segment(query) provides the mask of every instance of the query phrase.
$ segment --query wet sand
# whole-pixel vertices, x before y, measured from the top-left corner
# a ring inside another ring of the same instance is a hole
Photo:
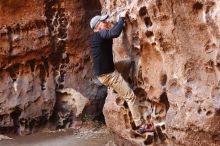
[[[58,131],[55,132],[51,131],[33,134],[32,135],[16,137],[11,137],[14,139],[8,140],[1,140],[0,142],[0,146],[105,146],[105,144],[109,142],[108,141],[112,140],[112,137],[108,131],[106,127],[103,127],[98,129],[96,128],[90,129],[84,128],[78,129],[80,130],[76,130]]]

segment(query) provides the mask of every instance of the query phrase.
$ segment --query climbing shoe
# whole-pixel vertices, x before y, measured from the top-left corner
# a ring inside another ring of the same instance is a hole
[[[154,132],[154,129],[152,125],[150,124],[144,124],[144,125],[138,128],[137,132],[141,134],[145,133],[146,132]]]

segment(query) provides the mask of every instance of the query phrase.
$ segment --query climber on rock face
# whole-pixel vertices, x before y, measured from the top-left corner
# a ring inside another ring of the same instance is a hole
[[[109,87],[113,88],[119,95],[120,96],[124,98],[128,105],[130,112],[131,110],[132,117],[138,130],[138,132],[142,133],[147,131],[148,129],[149,131],[149,126],[143,123],[138,107],[138,105],[136,102],[136,97],[133,91],[128,85],[119,72],[115,70],[115,68],[113,60],[112,48],[113,38],[118,38],[121,33],[123,29],[127,12],[128,11],[123,11],[119,16],[118,24],[117,22],[111,29],[110,24],[107,20],[108,19],[108,15],[100,16],[99,15],[92,18],[90,22],[90,25],[94,32],[92,36],[91,45],[92,43],[92,53],[94,65],[95,74],[100,82],[106,86]]]

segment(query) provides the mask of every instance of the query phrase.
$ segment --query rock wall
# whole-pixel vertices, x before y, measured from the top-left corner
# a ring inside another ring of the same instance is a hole
[[[27,126],[29,133],[34,127],[46,124],[53,112],[54,106],[56,102],[62,94],[66,94],[73,95],[66,92],[59,92],[68,88],[82,94],[89,99],[91,104],[87,110],[93,113],[100,110],[101,107],[97,105],[97,101],[106,96],[106,89],[100,86],[97,86],[93,79],[92,64],[91,60],[89,43],[91,30],[89,27],[89,19],[94,15],[100,13],[101,6],[99,2],[94,0],[87,1],[63,0],[31,0],[27,1],[9,0],[6,1],[0,0],[0,121],[1,133],[5,131],[5,128],[15,128],[20,135]],[[73,110],[73,115],[75,110],[71,108],[67,110],[68,106],[62,106],[64,111]],[[67,103],[63,101],[62,103],[68,105]]]
[[[84,97],[90,99],[90,106],[84,111],[92,113],[98,113],[102,107],[103,100],[106,95],[106,88],[99,84],[93,75],[89,40],[91,32],[89,21],[91,17],[102,12],[110,15],[113,23],[121,11],[126,10],[130,12],[123,34],[119,38],[114,40],[114,56],[117,67],[134,90],[140,103],[141,112],[145,120],[154,124],[156,131],[155,145],[220,145],[219,122],[220,92],[219,88],[220,74],[219,62],[220,16],[219,10],[220,4],[219,0],[190,0],[180,1],[168,0],[164,1],[160,0],[102,0],[98,1],[92,0],[88,1],[84,0],[79,1],[73,0],[31,0],[27,1],[21,0],[0,0],[0,128],[1,132],[10,127],[14,128],[20,135],[28,126],[28,132],[32,131],[33,127],[43,125],[51,118],[53,111],[57,110],[59,121],[57,126],[66,126],[58,124],[69,122],[82,111],[88,102]],[[146,145],[146,139],[135,134],[133,130],[132,120],[124,100],[116,95],[113,91],[109,90],[104,110],[107,125],[115,134],[118,145]],[[78,104],[83,98],[83,106]]]
[[[125,26],[123,34],[118,39],[114,41],[114,56],[116,61],[120,61],[124,59],[129,59],[134,61],[134,70],[130,77],[133,82],[130,83],[134,90],[143,91],[144,99],[138,95],[138,100],[141,100],[141,104],[148,100],[152,103],[160,103],[160,106],[157,105],[152,107],[148,106],[151,112],[151,117],[154,121],[155,126],[165,121],[166,124],[165,131],[161,126],[159,131],[164,131],[166,134],[160,138],[155,141],[164,144],[171,144],[171,140],[174,145],[219,145],[219,129],[220,114],[219,111],[220,106],[219,81],[219,63],[220,15],[219,11],[220,3],[218,0],[190,0],[180,1],[168,0],[164,1],[160,0],[135,0],[131,1],[119,0],[102,0],[101,2],[103,7],[102,12],[112,15],[112,22],[116,19],[117,15],[124,10],[128,10],[130,13]],[[129,113],[122,102],[118,102],[118,97],[112,93],[108,95],[104,110],[107,124],[113,132],[125,139],[130,141],[131,145],[144,145],[143,138],[141,142],[128,133],[132,128],[130,124],[132,122],[129,117]],[[166,117],[164,117],[164,111],[166,111]],[[143,114],[143,118],[146,118],[146,114]],[[123,133],[121,129],[126,129]],[[164,136],[168,138],[164,141]],[[119,118],[120,122],[115,121]],[[158,108],[156,112],[154,107]],[[148,109],[143,111],[147,113]]]

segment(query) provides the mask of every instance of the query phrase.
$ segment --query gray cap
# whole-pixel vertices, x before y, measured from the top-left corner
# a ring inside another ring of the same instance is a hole
[[[109,16],[108,15],[104,15],[102,16],[98,15],[94,17],[93,17],[90,22],[90,26],[93,30],[95,28],[96,24],[100,21],[106,20]]]

